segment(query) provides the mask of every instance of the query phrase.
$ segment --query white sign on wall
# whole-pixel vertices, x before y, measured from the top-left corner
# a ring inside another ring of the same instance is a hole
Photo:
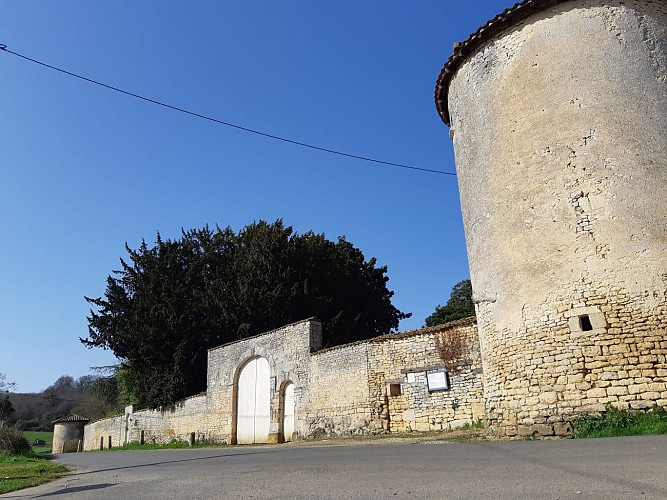
[[[439,370],[427,371],[426,374],[427,384],[429,392],[445,390],[449,389],[447,374],[446,370]]]

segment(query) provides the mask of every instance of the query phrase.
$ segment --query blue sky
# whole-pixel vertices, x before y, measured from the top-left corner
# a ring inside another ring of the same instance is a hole
[[[335,240],[340,234],[387,268],[396,307],[414,315],[400,324],[401,331],[418,328],[437,305],[445,302],[453,285],[469,274],[455,177],[412,171],[353,160],[266,139],[152,105],[60,74],[0,51],[0,235],[0,369],[20,392],[41,391],[64,373],[77,377],[89,373],[89,367],[117,363],[111,352],[83,347],[77,338],[87,336],[88,297],[104,294],[105,280],[125,253],[124,244],[136,247],[143,238],[152,243],[158,230],[164,238],[180,236],[180,230],[216,224],[237,230],[253,221],[282,219],[301,233],[311,229]],[[494,0],[404,2],[314,1],[117,1],[2,1],[0,42],[15,52],[179,107],[275,135],[359,155],[436,170],[454,171],[454,157],[446,126],[439,119],[433,103],[434,81],[456,43],[513,2]]]

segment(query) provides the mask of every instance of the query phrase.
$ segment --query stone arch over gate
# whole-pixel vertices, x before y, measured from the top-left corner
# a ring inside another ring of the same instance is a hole
[[[232,444],[241,444],[264,443],[268,442],[271,419],[271,371],[268,358],[258,355],[254,355],[240,363],[234,378]]]

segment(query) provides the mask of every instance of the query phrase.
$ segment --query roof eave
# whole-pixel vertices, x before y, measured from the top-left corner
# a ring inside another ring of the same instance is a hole
[[[524,0],[508,8],[490,20],[473,33],[464,41],[454,45],[454,52],[446,62],[441,71],[436,82],[434,98],[437,110],[442,120],[447,126],[451,126],[448,105],[448,91],[451,80],[465,59],[493,36],[519,21],[524,19],[535,12],[570,0]]]

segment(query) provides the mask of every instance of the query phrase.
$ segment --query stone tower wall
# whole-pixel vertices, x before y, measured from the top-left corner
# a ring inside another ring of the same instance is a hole
[[[82,441],[84,437],[84,421],[75,421],[71,422],[66,422],[56,423],[54,426],[52,446],[52,453],[62,453],[74,451],[79,451],[78,443]]]
[[[606,404],[635,408],[667,403],[667,2],[663,0],[622,1],[581,0],[560,2],[539,2],[545,7],[527,16],[516,16],[516,21],[481,45],[460,64],[449,81],[448,108],[455,151],[472,280],[477,309],[484,369],[485,397],[488,421],[500,434],[562,434],[570,430],[565,422],[581,411],[602,410]]]

